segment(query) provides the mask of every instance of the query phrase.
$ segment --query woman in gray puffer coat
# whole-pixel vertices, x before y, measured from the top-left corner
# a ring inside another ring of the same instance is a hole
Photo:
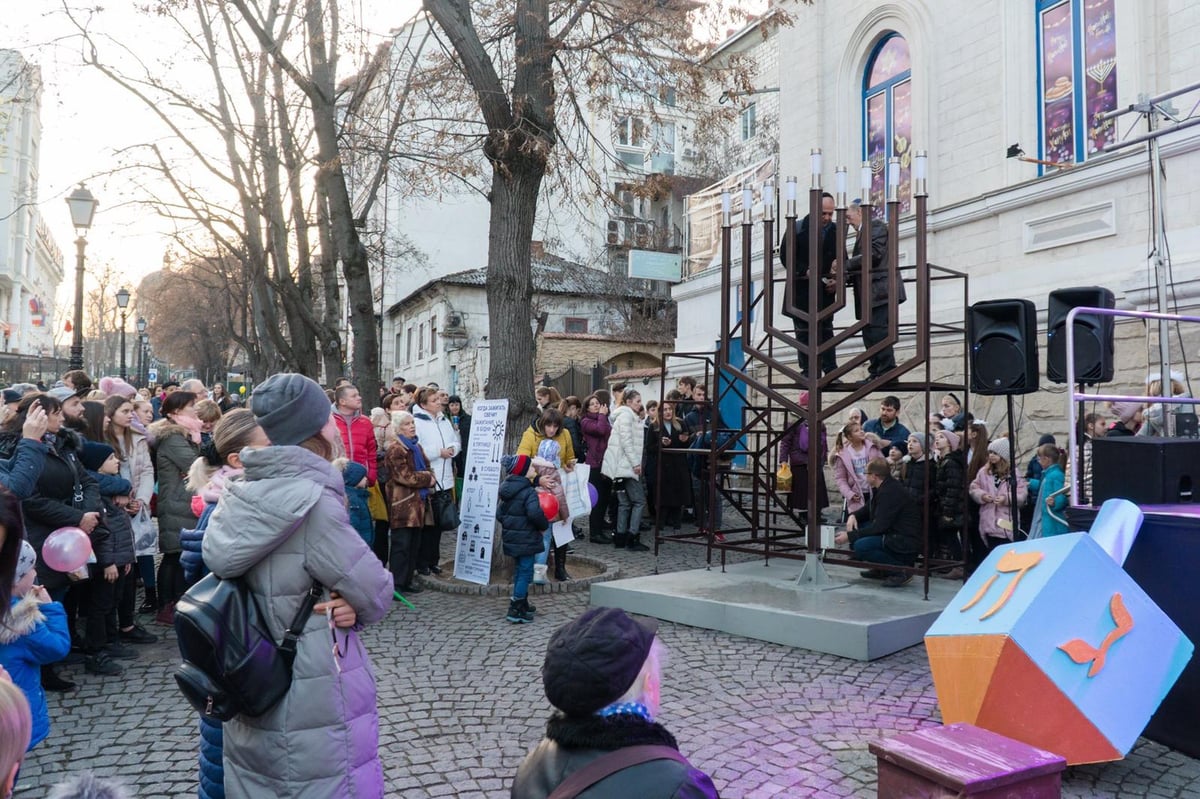
[[[291,688],[279,704],[260,717],[236,717],[224,725],[225,792],[228,797],[263,797],[380,799],[385,791],[378,752],[378,721],[374,675],[357,628],[383,619],[392,600],[392,577],[349,523],[342,476],[330,463],[338,435],[326,396],[315,382],[298,374],[279,374],[258,385],[252,396],[252,410],[273,446],[242,451],[243,479],[228,485],[211,517],[203,543],[203,560],[219,578],[243,577],[266,613],[271,632],[279,640],[315,580],[329,596],[318,603],[299,640]],[[336,626],[331,643],[326,612]]]

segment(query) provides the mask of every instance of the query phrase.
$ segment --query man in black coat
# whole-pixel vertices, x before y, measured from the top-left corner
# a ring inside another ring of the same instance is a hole
[[[865,348],[869,349],[874,345],[887,339],[888,334],[889,288],[888,233],[886,224],[881,220],[873,220],[871,227],[871,267],[868,284],[864,288],[862,270],[862,249],[864,236],[860,235],[856,238],[851,257],[845,261],[844,268],[846,278],[855,293],[854,308],[856,319],[862,320],[862,291],[869,291],[870,314],[862,335]],[[869,379],[879,376],[896,367],[893,347],[889,344],[870,358],[869,369]],[[846,211],[847,222],[859,232],[862,228],[862,211],[861,206],[857,200]],[[897,279],[896,304],[906,302],[906,294],[903,282]],[[834,263],[834,271],[841,271],[843,264]]]
[[[815,276],[810,268],[809,257],[809,215],[796,222],[796,248],[794,270],[788,277],[793,305],[805,311],[809,310],[810,277],[820,279],[822,284],[818,286],[819,305],[821,309],[829,307],[835,299],[836,291],[832,270],[832,266],[837,256],[836,225],[832,222],[835,208],[833,195],[825,192],[822,196],[821,223],[819,234],[819,259]],[[835,348],[831,348],[820,355],[821,370],[824,375],[837,367]],[[809,326],[807,321],[793,317],[795,336],[802,346],[807,346]],[[834,330],[832,315],[818,323],[820,343],[832,338]],[[779,249],[779,256],[782,264],[787,268],[789,251],[788,238],[785,230]],[[808,375],[808,354],[801,349],[798,355],[800,370]]]
[[[921,509],[917,503],[891,474],[888,462],[882,458],[875,458],[866,465],[866,479],[872,490],[870,503],[848,517],[846,531],[836,534],[835,543],[842,545],[850,543],[857,558],[862,561],[897,566],[912,566],[921,550]],[[911,580],[911,574],[874,569],[861,573],[868,578],[885,578],[884,585],[888,587],[900,587]]]
[[[561,786],[573,788],[568,794],[607,799],[714,799],[719,796],[710,778],[680,755],[676,740],[656,719],[659,711],[662,645],[655,637],[657,622],[651,619],[636,620],[617,608],[590,608],[578,618],[555,631],[550,640],[541,672],[546,696],[557,711],[547,723],[546,736],[520,765],[510,793],[514,799],[545,799]]]

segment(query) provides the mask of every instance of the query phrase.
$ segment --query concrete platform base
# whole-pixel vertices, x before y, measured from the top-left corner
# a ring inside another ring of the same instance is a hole
[[[796,587],[804,562],[774,559],[767,567],[761,561],[729,565],[723,574],[719,567],[617,580],[591,586],[591,605],[617,607],[633,613],[863,661],[874,660],[922,642],[924,634],[961,587],[961,582],[931,577],[929,600],[924,600],[919,577],[900,588],[884,588],[879,581],[860,578],[858,569],[828,565],[829,578],[848,585],[832,591],[811,591]]]

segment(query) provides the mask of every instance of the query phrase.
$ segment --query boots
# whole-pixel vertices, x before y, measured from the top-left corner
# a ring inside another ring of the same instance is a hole
[[[562,582],[571,579],[565,568],[567,553],[567,548],[565,545],[554,549],[554,558],[555,564],[554,577],[556,581]]]
[[[631,535],[627,541],[626,548],[630,551],[644,552],[649,551],[649,547],[640,542],[640,535]]]
[[[618,533],[613,534],[612,543],[616,549],[625,549],[629,539],[628,533]]]
[[[64,678],[54,669],[53,665],[43,665],[41,668],[41,683],[44,690],[49,691],[72,691],[76,689],[76,684],[73,682]]]
[[[534,575],[531,582],[536,585],[544,585],[548,584],[547,573],[548,568],[547,564],[534,564]]]
[[[610,536],[601,529],[591,532],[589,538],[592,543],[601,544],[608,544],[612,543],[612,537]]]
[[[530,623],[534,620],[533,613],[528,604],[527,598],[510,598],[510,603],[506,617],[506,621],[516,624]]]
[[[158,610],[154,620],[156,624],[168,626],[173,626],[175,613],[175,602],[168,602]]]
[[[152,587],[145,588],[145,600],[138,610],[139,614],[146,614],[155,613],[158,608],[158,601],[156,588]]]

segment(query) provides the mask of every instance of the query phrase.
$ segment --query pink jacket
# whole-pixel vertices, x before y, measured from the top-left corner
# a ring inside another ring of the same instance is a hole
[[[852,513],[863,507],[870,488],[866,482],[865,477],[859,478],[854,469],[851,446],[848,444],[834,456],[834,473],[837,486],[839,491],[845,499],[847,510]],[[875,443],[868,439],[864,444],[867,461],[883,456],[881,450]],[[858,500],[852,499],[856,491],[859,496]]]
[[[1003,538],[1013,541],[1013,529],[1002,529],[998,522],[1002,519],[1012,523],[1011,502],[1011,487],[1007,481],[1002,481],[998,488],[995,483],[989,465],[982,467],[968,488],[973,501],[980,505],[980,517],[979,530],[986,543],[986,537]],[[1027,484],[1023,477],[1017,475],[1018,504],[1025,504],[1028,492]],[[982,503],[983,495],[991,495],[998,498],[998,502]]]

